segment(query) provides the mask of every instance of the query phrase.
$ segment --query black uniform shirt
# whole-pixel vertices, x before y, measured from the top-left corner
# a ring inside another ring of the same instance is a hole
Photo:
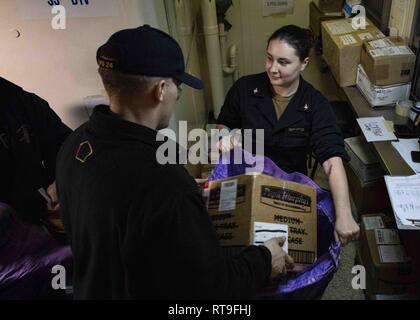
[[[74,291],[76,299],[199,299],[250,298],[268,278],[271,270],[271,253],[264,247],[250,247],[239,255],[227,257],[222,251],[197,185],[181,165],[159,165],[156,159],[157,150],[162,143],[156,142],[156,131],[121,119],[104,106],[97,106],[90,121],[73,133],[60,150],[57,165],[57,183],[63,220],[70,242],[74,257]]]
[[[301,77],[299,88],[281,118],[277,120],[275,108],[272,100],[273,96],[270,81],[266,73],[247,76],[237,81],[228,93],[217,122],[231,129],[264,129],[264,135],[265,155],[273,160],[279,167],[288,172],[300,172],[306,175],[307,171],[306,163],[308,152],[313,151],[321,164],[333,157],[340,157],[345,161],[350,160],[344,148],[344,141],[336,122],[335,116],[329,103],[322,94]]]
[[[21,88],[10,82],[0,77],[0,202],[6,203],[14,208],[19,216],[23,221],[36,223],[46,212],[46,201],[38,192],[38,188],[47,188],[55,179],[55,170],[56,156],[61,145],[71,131],[60,119],[49,106],[48,103],[34,94],[26,92]]]

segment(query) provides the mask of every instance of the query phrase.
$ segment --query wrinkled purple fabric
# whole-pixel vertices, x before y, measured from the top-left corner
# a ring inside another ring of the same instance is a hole
[[[262,295],[272,296],[274,294],[280,296],[289,294],[318,283],[325,279],[339,268],[341,243],[335,241],[334,236],[335,213],[331,194],[321,188],[307,176],[299,173],[293,173],[289,174],[278,168],[276,164],[268,158],[260,156],[253,156],[246,151],[242,151],[243,160],[241,165],[235,164],[224,164],[229,162],[226,154],[220,159],[209,179],[209,181],[219,180],[252,172],[257,172],[284,180],[298,183],[310,186],[316,190],[317,198],[317,217],[318,249],[318,259],[313,265],[280,283],[277,287],[272,290],[262,293]],[[264,164],[262,171],[255,169],[257,161]],[[229,156],[230,163],[233,163],[233,150]]]
[[[2,218],[0,220],[0,241],[0,299],[37,299],[42,298],[37,294],[42,294],[42,290],[51,286],[52,275],[52,268],[56,265],[61,265],[65,267],[68,274],[71,276],[72,261],[72,254],[69,246],[60,246],[48,233],[38,226],[22,224],[17,220],[13,210],[9,207],[0,203],[0,214]]]

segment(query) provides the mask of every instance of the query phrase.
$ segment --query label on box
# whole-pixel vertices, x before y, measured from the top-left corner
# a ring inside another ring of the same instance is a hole
[[[236,205],[238,186],[238,181],[236,180],[232,180],[230,181],[222,182],[221,187],[219,205],[219,212],[235,210],[236,209]]]
[[[331,34],[335,35],[339,35],[348,33],[352,33],[356,31],[357,30],[353,29],[351,21],[346,20],[344,21],[331,22],[327,24],[327,28],[328,28]]]
[[[349,45],[356,44],[357,42],[355,38],[351,35],[343,35],[345,36],[341,36],[340,39],[344,46],[345,45]]]
[[[413,51],[407,46],[399,46],[398,49],[399,47],[400,54],[407,55],[413,54],[414,55]]]
[[[357,35],[359,36],[358,37],[363,41],[367,40],[371,40],[375,38],[374,37],[371,33],[361,33]]]
[[[311,213],[312,207],[312,200],[309,196],[294,190],[272,186],[261,186],[261,197],[260,201],[261,203],[272,207],[281,209],[286,211],[290,211],[302,213]]]
[[[394,47],[389,47],[373,50],[370,51],[371,56],[375,58],[377,57],[386,56],[405,55],[411,54],[412,53],[410,49],[408,47],[404,46],[398,46]]]
[[[281,224],[277,224],[258,222],[254,222],[253,239],[254,239],[253,244],[257,246],[262,245],[267,241],[273,238],[284,237],[286,240],[282,247],[285,252],[288,253],[288,225]]]
[[[385,225],[381,217],[380,216],[377,216],[373,217],[363,217],[363,220],[366,231],[367,230],[381,229],[385,227]]]
[[[387,47],[394,46],[394,44],[390,39],[386,38],[384,39],[382,39],[369,42],[369,45],[375,49],[383,48]]]
[[[399,263],[406,262],[407,260],[406,253],[405,255],[404,247],[400,245],[381,245],[379,246],[378,246],[380,258],[381,263]]]
[[[376,244],[379,245],[397,245],[401,244],[398,231],[394,229],[376,229],[375,232]]]

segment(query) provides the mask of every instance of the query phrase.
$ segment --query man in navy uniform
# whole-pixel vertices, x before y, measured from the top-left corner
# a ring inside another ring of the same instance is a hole
[[[203,86],[201,81],[186,73],[182,51],[176,41],[164,32],[147,26],[117,32],[97,52],[99,71],[110,100],[110,106],[97,106],[89,121],[73,133],[60,151],[57,167],[57,183],[62,215],[74,256],[74,294],[76,299],[210,299],[251,298],[255,296],[257,289],[266,284],[269,279],[284,276],[293,265],[293,260],[281,248],[285,239],[272,239],[263,246],[250,246],[237,255],[226,255],[220,246],[205,205],[194,180],[181,165],[162,165],[157,162],[158,149],[162,142],[157,142],[158,131],[168,126],[180,93],[179,86],[183,83],[199,90]]]

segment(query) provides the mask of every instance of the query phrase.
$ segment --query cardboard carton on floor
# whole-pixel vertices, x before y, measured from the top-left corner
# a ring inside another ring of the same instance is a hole
[[[382,214],[366,215],[362,217],[361,232],[361,243],[360,250],[361,258],[366,269],[367,279],[367,288],[371,295],[376,294],[417,294],[419,285],[420,278],[419,273],[414,270],[411,259],[407,254],[400,237],[399,231],[395,229],[395,225],[391,219],[387,216]]]
[[[361,60],[363,68],[371,83],[376,86],[384,86],[393,85],[411,82],[415,68],[416,56],[407,45],[405,41],[400,37],[390,37],[372,41],[366,41],[363,45]]]
[[[300,270],[316,261],[317,255],[317,231],[316,192],[311,187],[262,175],[254,174],[238,176],[223,180],[211,182],[209,187],[207,200],[209,213],[217,232],[222,245],[229,247],[238,247],[256,244],[261,245],[265,241],[277,236],[288,235],[288,252],[296,262],[296,270]]]
[[[339,86],[344,87],[356,85],[357,68],[360,63],[362,45],[365,40],[373,40],[385,37],[383,33],[377,28],[373,24],[370,20],[366,19],[367,24],[365,29],[354,29],[352,23],[352,19],[335,20],[322,22],[323,55],[326,62],[329,66],[333,75]]]

